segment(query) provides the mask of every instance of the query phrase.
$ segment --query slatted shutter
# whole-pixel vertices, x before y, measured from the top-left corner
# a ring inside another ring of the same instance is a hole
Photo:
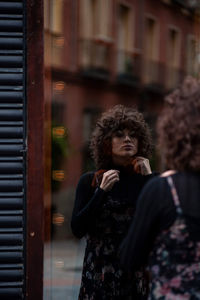
[[[23,1],[8,0],[4,1],[0,1],[0,299],[24,299],[24,261],[25,247],[24,243],[25,231],[24,227],[25,179],[25,162],[26,156],[25,133],[25,108],[24,104],[25,94],[25,76],[24,27],[24,6]]]

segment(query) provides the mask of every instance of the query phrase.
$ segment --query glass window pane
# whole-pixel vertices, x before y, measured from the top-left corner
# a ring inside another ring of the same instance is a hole
[[[90,154],[89,145],[92,132],[101,113],[117,104],[136,107],[143,113],[152,130],[155,145],[157,143],[155,131],[156,121],[162,109],[164,96],[179,85],[188,74],[198,77],[200,64],[199,38],[200,34],[199,6],[192,1],[182,1],[162,0],[156,1],[114,0],[44,0],[45,87],[45,225],[44,278],[44,299],[58,300],[62,299],[77,300],[81,281],[81,275],[86,242],[84,238],[78,239],[73,236],[70,225],[77,184],[82,174],[95,169],[95,164]],[[152,168],[156,170],[162,170],[164,165],[162,154],[154,149],[152,161]]]

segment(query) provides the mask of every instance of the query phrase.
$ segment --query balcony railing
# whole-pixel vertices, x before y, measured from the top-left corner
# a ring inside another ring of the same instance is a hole
[[[158,61],[150,59],[144,59],[143,62],[143,83],[146,85],[152,86],[156,86],[161,88],[165,87],[165,78],[166,74],[165,73],[165,65],[162,63]]]
[[[124,83],[129,81],[129,83],[137,81],[140,79],[141,69],[141,57],[133,52],[120,50],[117,53],[117,67],[118,81],[123,82],[124,80]]]
[[[162,92],[165,89],[169,90],[174,88],[182,81],[185,74],[180,68],[172,67],[158,61],[150,59],[145,59],[140,55],[133,52],[119,50],[117,53],[115,62],[117,73],[116,79],[118,84],[133,85],[140,83],[143,85]],[[79,64],[81,73],[83,76],[90,77],[97,79],[108,80],[112,69],[111,59],[113,55],[112,49],[109,44],[93,40],[81,40],[79,46]]]
[[[97,76],[100,75],[104,75],[102,74],[108,75],[110,70],[110,44],[107,43],[102,41],[98,41],[94,39],[84,39],[80,41],[79,46],[79,64],[81,71],[85,72],[89,74],[91,71],[91,75],[95,73]]]
[[[173,67],[157,61],[149,60],[145,59],[143,62],[143,74],[142,79],[143,77],[143,83],[147,86],[157,89],[162,90],[164,89],[169,90],[176,88],[183,80],[185,73],[182,69]]]
[[[166,88],[169,90],[176,88],[183,80],[185,75],[186,75],[184,71],[182,69],[174,67],[168,66],[166,70],[167,77],[166,80]]]

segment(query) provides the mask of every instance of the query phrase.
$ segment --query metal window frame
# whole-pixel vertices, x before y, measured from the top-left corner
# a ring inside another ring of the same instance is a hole
[[[44,195],[44,60],[44,47],[43,32],[44,28],[43,15],[43,0],[27,0],[26,3],[26,77],[27,113],[27,143],[28,147],[27,158],[27,203],[26,220],[27,224],[26,247],[26,295],[25,299],[29,300],[42,299],[43,297],[43,256],[44,234],[44,203],[43,199]]]

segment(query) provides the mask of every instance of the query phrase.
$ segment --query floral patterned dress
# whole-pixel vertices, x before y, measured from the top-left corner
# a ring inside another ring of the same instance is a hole
[[[117,250],[129,226],[133,216],[134,211],[134,207],[130,207],[130,203],[127,203],[127,199],[116,198],[114,199],[109,195],[100,212],[95,225],[95,235],[87,235],[87,243],[83,267],[82,281],[79,296],[79,300],[132,300],[147,299],[147,290],[148,284],[145,279],[143,270],[135,273],[126,273],[122,271],[119,265],[119,259],[117,255]]]
[[[177,214],[176,220],[169,229],[165,230],[158,236],[154,245],[154,249],[150,256],[150,269],[152,276],[151,290],[149,299],[154,300],[154,299],[165,300],[196,300],[200,299],[200,242],[194,241],[190,238],[189,232],[183,214],[175,186],[171,177],[167,178],[170,187]]]

